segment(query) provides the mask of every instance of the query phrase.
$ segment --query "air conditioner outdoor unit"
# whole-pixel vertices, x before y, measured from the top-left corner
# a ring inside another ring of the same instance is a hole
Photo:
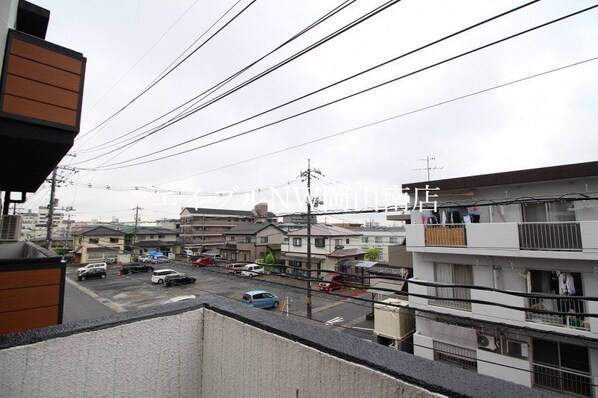
[[[495,351],[498,347],[496,343],[496,340],[494,336],[482,334],[479,334],[477,338],[478,346],[480,348],[482,348],[488,350]]]
[[[18,241],[20,237],[21,227],[21,216],[17,215],[2,215],[0,222],[0,242],[13,242]]]

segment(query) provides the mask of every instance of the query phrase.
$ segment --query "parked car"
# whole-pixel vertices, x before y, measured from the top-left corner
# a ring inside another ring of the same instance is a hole
[[[242,299],[243,303],[254,307],[261,308],[277,308],[280,301],[278,297],[266,291],[260,290],[256,290],[252,291],[244,292]]]
[[[147,256],[140,256],[138,259],[139,263],[140,262],[146,263],[151,261],[151,258]]]
[[[229,270],[229,273],[241,273],[245,265],[248,265],[245,263],[230,263],[232,264],[228,264],[226,268]]]
[[[171,260],[166,256],[156,256],[151,259],[150,262],[154,264],[165,263],[169,263]]]
[[[105,272],[107,269],[107,264],[104,262],[100,263],[91,263],[81,267],[77,268],[77,273],[80,274],[80,273],[88,270],[93,269],[99,268],[104,270]]]
[[[200,258],[193,262],[192,265],[194,267],[199,267],[212,265],[214,264],[214,260],[212,258],[200,257]]]
[[[185,274],[181,274],[180,273],[176,274],[166,275],[164,279],[164,283],[167,287],[186,284],[191,284],[196,282],[196,278],[195,277],[191,277]]]
[[[77,277],[79,281],[83,281],[87,279],[96,278],[102,278],[102,279],[106,278],[106,269],[98,267],[94,268],[91,268],[84,270],[79,273]]]
[[[154,270],[153,266],[150,265],[146,263],[134,262],[132,263],[123,264],[120,270],[121,274],[126,274],[138,272],[153,272]]]
[[[319,283],[319,289],[323,291],[331,292],[334,290],[342,288],[346,282],[344,278],[341,274],[335,273],[327,273]]]
[[[258,276],[265,273],[265,270],[263,266],[258,264],[246,264],[242,269],[241,274],[244,276],[251,277]]]
[[[153,272],[151,279],[152,283],[157,284],[163,284],[165,281],[165,277],[168,275],[178,274],[178,272],[174,270],[170,269],[161,269]]]

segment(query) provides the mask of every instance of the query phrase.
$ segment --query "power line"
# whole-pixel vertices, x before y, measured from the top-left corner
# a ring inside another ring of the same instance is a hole
[[[338,13],[356,1],[357,0],[347,0],[296,34],[269,52],[210,88],[166,113],[123,135],[118,138],[88,149],[76,153],[91,152],[108,148],[139,137],[146,134],[145,132],[125,140],[118,142],[123,138],[144,128],[166,116],[198,99],[202,100],[215,91],[243,73],[264,59],[322,23]],[[181,115],[181,112],[177,117]]]
[[[204,104],[201,105],[183,115],[180,114],[159,126],[151,130],[141,138],[118,148],[129,147],[133,144],[166,128],[212,104],[261,78],[327,42],[376,15],[387,8],[402,0],[391,0],[355,20],[299,52],[247,80]],[[231,126],[228,126],[195,138],[161,150],[127,160],[127,162],[146,157],[170,149],[177,147],[215,133]],[[88,162],[111,153],[109,152],[78,163],[77,164]],[[112,165],[123,163],[124,162],[117,162]],[[237,124],[242,123],[243,121],[235,123]]]
[[[240,11],[195,49],[174,66],[167,71],[163,71],[158,77],[125,105],[108,118],[85,134],[82,137],[86,135],[109,122],[157,84],[176,69],[224,29],[251,6],[255,3],[256,0],[252,0],[249,4]],[[237,5],[241,1],[238,0],[232,7],[206,30],[192,45],[196,43],[202,37]],[[189,47],[185,52],[190,48]]]
[[[127,165],[121,164],[131,162],[160,152],[162,151],[158,151],[101,167],[90,168],[94,170],[112,170],[131,167],[154,162],[187,153],[246,135],[261,129],[272,126],[291,119],[297,117],[362,94],[411,76],[460,58],[482,50],[536,30],[598,7],[597,5],[582,10],[553,20],[536,26],[476,48],[432,64],[409,73],[400,76],[340,98],[309,109],[278,120],[258,127],[202,145],[172,154],[148,160]],[[165,149],[171,149],[197,139],[213,134],[224,128],[205,134],[182,143]]]

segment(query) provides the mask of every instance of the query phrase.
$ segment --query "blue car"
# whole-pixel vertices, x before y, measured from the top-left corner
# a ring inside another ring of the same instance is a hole
[[[259,308],[277,308],[280,301],[278,297],[266,291],[260,290],[251,291],[245,292],[242,298],[242,303]]]

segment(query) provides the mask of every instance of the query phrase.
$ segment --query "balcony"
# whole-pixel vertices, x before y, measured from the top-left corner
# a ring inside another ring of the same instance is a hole
[[[546,393],[519,385],[428,360],[319,326],[285,317],[279,312],[254,309],[228,299],[211,296],[167,306],[151,307],[103,318],[0,337],[0,381],[3,396],[18,397],[72,396],[237,397],[373,397],[404,396],[430,397],[445,396],[479,397],[498,396],[542,398]],[[169,341],[167,349],[156,350],[165,341]]]
[[[426,246],[449,246],[466,247],[466,230],[464,224],[458,224],[456,225],[450,225],[446,226],[442,225],[427,225],[425,229],[425,242]]]
[[[409,251],[417,251],[424,248],[430,248],[433,252],[435,248],[472,249],[485,252],[492,251],[505,251],[505,255],[517,251],[527,251],[526,256],[535,257],[545,257],[541,252],[552,252],[551,256],[560,256],[556,252],[563,256],[570,256],[575,253],[593,256],[597,258],[598,248],[598,221],[581,221],[579,222],[544,223],[520,223],[512,222],[460,224],[452,225],[432,225],[414,224],[406,226],[407,236],[407,243]]]
[[[526,320],[531,322],[569,328],[586,331],[590,331],[590,325],[584,316],[575,314],[586,313],[585,309],[588,308],[588,303],[584,300],[578,299],[573,296],[557,296],[554,298],[528,298],[528,307],[537,311],[526,311]],[[540,311],[567,313],[562,315],[558,315],[547,313],[543,313]]]
[[[581,232],[579,223],[573,222],[562,222],[558,223],[518,223],[519,241],[520,250],[545,250],[568,251],[582,251]]]
[[[575,396],[586,396],[591,397],[593,386],[591,375],[576,372],[571,370],[565,370],[553,367],[537,364],[533,364],[533,375],[534,385],[538,387],[544,388],[558,392],[565,392]]]

